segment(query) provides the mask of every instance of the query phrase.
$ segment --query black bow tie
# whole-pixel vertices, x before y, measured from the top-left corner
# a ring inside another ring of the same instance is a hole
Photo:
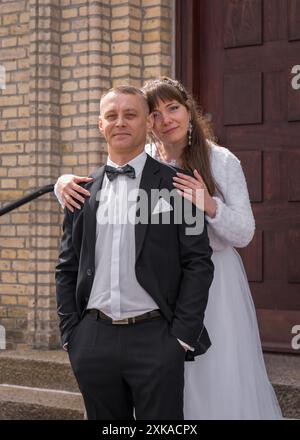
[[[131,166],[127,164],[126,166],[120,167],[117,168],[106,165],[105,167],[105,171],[107,176],[110,181],[112,181],[119,175],[125,175],[133,179],[136,177],[135,174],[135,169]]]

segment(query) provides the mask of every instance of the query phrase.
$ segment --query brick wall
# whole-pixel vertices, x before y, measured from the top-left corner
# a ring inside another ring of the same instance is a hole
[[[172,73],[172,23],[174,11],[174,0],[21,0],[0,2],[0,64],[6,68],[6,89],[0,91],[0,183],[0,205],[25,194],[32,189],[55,181],[60,173],[78,173],[84,175],[92,171],[105,160],[105,145],[98,132],[99,99],[103,90],[121,83],[129,83],[139,86],[148,78]],[[60,234],[61,212],[53,196],[49,194],[0,218],[0,324],[6,328],[8,348],[42,347],[53,348],[59,344],[55,300],[54,270]]]

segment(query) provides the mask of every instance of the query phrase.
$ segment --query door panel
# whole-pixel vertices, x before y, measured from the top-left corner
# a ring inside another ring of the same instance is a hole
[[[256,308],[264,349],[295,352],[291,345],[293,325],[300,325],[300,0],[190,0],[188,9],[183,14],[186,1],[177,0],[177,75],[198,99],[204,112],[211,115],[215,133],[220,144],[228,148],[238,156],[244,169],[256,222],[256,233],[250,245],[240,251],[244,262]]]

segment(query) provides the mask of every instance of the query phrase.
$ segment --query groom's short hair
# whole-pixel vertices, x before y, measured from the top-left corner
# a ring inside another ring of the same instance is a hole
[[[100,109],[101,107],[101,103],[105,96],[106,96],[110,93],[120,94],[131,95],[135,95],[139,96],[142,100],[146,110],[148,114],[149,112],[149,106],[147,98],[145,93],[140,89],[136,87],[128,85],[121,85],[112,88],[103,93],[100,100]],[[100,113],[101,115],[101,110]]]

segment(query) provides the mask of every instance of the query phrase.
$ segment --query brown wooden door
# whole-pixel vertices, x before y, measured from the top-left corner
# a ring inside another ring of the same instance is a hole
[[[241,252],[244,261],[257,311],[263,345],[266,350],[300,352],[292,348],[293,327],[300,324],[300,0],[194,0],[177,1],[177,57],[176,64],[177,74],[198,98],[205,113],[211,114],[215,132],[220,144],[230,149],[241,159],[248,183],[256,224],[256,232],[252,243]]]

